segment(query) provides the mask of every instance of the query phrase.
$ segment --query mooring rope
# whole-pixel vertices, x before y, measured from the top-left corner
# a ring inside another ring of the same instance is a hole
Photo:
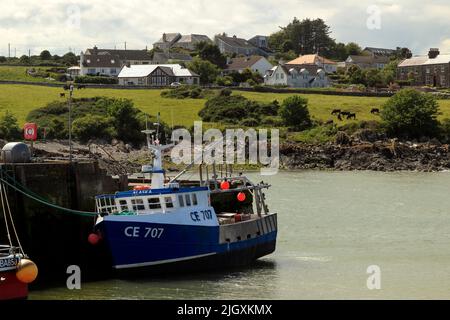
[[[0,181],[27,197],[40,203],[66,213],[89,217],[93,217],[97,216],[97,213],[93,212],[75,210],[59,206],[51,203],[38,195],[32,195],[33,192],[29,192],[29,193],[15,186],[2,178],[0,178]],[[22,187],[22,188],[27,189],[16,181],[15,182],[15,183]]]
[[[13,246],[9,230],[9,226],[7,218],[5,206],[4,207],[3,189],[4,187],[2,183],[0,183],[0,195],[2,206],[5,223],[7,235],[10,246],[11,247]]]
[[[5,200],[9,217],[16,240],[18,244],[20,252],[21,252],[24,257],[25,255],[25,253],[21,244],[15,225],[12,215],[10,207],[9,202],[6,191],[6,187],[5,189],[2,182],[1,184],[1,188],[0,193],[1,191],[4,195]],[[3,199],[3,194],[2,197]]]

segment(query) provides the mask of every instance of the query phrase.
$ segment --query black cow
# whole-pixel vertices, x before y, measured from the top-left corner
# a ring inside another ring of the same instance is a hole
[[[86,85],[78,85],[77,88],[77,89],[81,90],[79,89],[85,89],[86,87]]]
[[[333,112],[332,110],[331,115],[340,114],[341,112],[341,110],[339,109],[333,109]]]
[[[355,113],[351,113],[349,112],[348,116],[347,114],[347,119],[352,119],[352,117],[355,121],[356,119],[356,114]]]
[[[381,111],[377,108],[372,108],[370,112],[372,113],[370,114],[379,114],[380,112]]]
[[[61,97],[65,97],[65,93],[60,93],[60,97],[63,98]]]

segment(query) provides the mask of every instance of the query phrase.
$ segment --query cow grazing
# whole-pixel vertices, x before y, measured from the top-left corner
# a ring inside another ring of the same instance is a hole
[[[381,111],[377,108],[372,108],[370,112],[372,113],[370,114],[379,114],[380,112]]]
[[[60,93],[60,97],[63,98],[61,97],[65,97],[65,93]]]
[[[333,112],[332,110],[331,115],[340,114],[341,112],[341,110],[339,109],[333,109]]]
[[[356,120],[356,114],[354,113],[350,113],[347,115],[347,119],[352,119]]]
[[[84,85],[78,85],[77,88],[77,89],[81,90],[79,89],[84,89],[87,87]]]

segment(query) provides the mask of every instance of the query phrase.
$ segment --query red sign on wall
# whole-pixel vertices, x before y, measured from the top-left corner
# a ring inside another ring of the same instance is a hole
[[[26,123],[24,126],[24,138],[25,140],[29,140],[36,141],[37,139],[37,124],[33,123]]]

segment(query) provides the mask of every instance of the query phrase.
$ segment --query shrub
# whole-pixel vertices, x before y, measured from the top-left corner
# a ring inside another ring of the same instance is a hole
[[[6,110],[6,111],[0,118],[0,137],[3,139],[9,140],[18,139],[21,137],[22,131],[19,127],[17,122],[17,118],[8,110]]]
[[[233,78],[229,76],[220,77],[220,76],[216,78],[216,84],[220,86],[232,86],[233,84]]]
[[[258,126],[259,123],[256,119],[252,118],[246,118],[242,120],[238,123],[242,126],[249,127],[253,127]]]
[[[115,84],[119,83],[117,78],[102,76],[77,76],[74,81],[75,83],[86,84],[90,83],[91,84]]]
[[[86,116],[78,118],[74,121],[72,125],[74,137],[82,142],[86,142],[91,139],[96,138],[101,139],[105,139],[109,141],[115,136],[115,131],[112,125],[113,119],[108,117],[105,117],[97,115],[86,115]]]
[[[386,127],[388,134],[408,138],[419,138],[424,136],[429,137],[438,135],[438,124],[437,117],[440,113],[438,104],[435,98],[429,94],[419,92],[413,89],[403,89],[390,98],[385,104],[381,112],[381,117]]]
[[[446,118],[441,121],[439,126],[440,136],[440,140],[444,143],[450,143],[450,119],[448,118]]]
[[[279,113],[280,116],[283,120],[286,125],[292,127],[296,129],[303,130],[311,126],[311,120],[309,112],[307,105],[308,103],[307,99],[301,97],[297,95],[296,96],[292,96],[285,99],[282,104]]]
[[[206,93],[203,89],[197,86],[182,85],[182,86],[177,87],[169,90],[166,90],[162,91],[160,95],[165,98],[182,99],[190,98],[197,99],[204,98],[204,97]]]
[[[263,116],[273,116],[278,114],[278,105],[274,103],[267,104],[250,100],[240,95],[232,95],[228,96],[224,95],[217,95],[206,102],[204,108],[200,110],[199,115],[203,121],[212,122],[220,122],[228,124],[237,124],[246,119],[254,119],[256,124],[259,124]]]

